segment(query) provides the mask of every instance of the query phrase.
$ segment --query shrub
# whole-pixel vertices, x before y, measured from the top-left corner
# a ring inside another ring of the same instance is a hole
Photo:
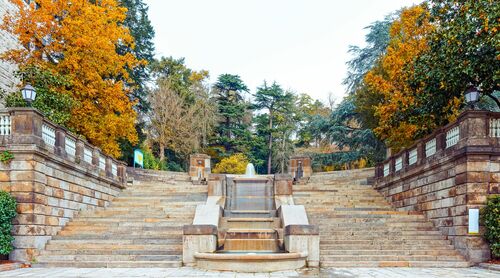
[[[12,243],[14,239],[11,234],[12,228],[12,220],[16,215],[16,201],[9,193],[4,191],[0,191],[0,254],[4,255],[8,255],[13,249]]]
[[[485,226],[486,230],[484,236],[489,243],[492,255],[496,258],[500,258],[500,196],[496,196],[488,199],[487,205],[481,210],[481,223]]]
[[[223,159],[217,164],[216,165],[213,171],[214,173],[235,174],[244,174],[246,169],[246,167],[249,162],[248,158],[243,154],[241,153],[237,153],[239,154],[234,154],[229,157]]]

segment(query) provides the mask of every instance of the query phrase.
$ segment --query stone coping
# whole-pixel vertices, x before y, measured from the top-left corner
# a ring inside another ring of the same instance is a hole
[[[183,235],[213,235],[217,236],[218,232],[217,226],[213,225],[184,225],[183,228]]]
[[[315,225],[287,225],[284,230],[284,234],[285,236],[290,235],[319,235],[319,227]]]

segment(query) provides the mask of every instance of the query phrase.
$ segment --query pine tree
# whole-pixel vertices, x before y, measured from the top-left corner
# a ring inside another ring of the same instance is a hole
[[[220,118],[216,133],[215,143],[224,147],[226,154],[231,154],[237,152],[244,152],[248,151],[248,145],[250,140],[249,121],[246,121],[249,105],[245,102],[242,94],[249,91],[247,87],[238,75],[223,74],[218,77],[218,81],[214,85],[215,97],[217,101]]]

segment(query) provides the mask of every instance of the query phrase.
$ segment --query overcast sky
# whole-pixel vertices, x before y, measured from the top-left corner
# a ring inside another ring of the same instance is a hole
[[[264,80],[276,81],[286,89],[290,89],[298,93],[307,93],[313,97],[325,101],[330,91],[339,100],[345,93],[345,88],[341,83],[347,72],[345,63],[350,57],[347,51],[349,45],[363,45],[366,32],[365,27],[374,21],[382,19],[387,14],[400,8],[422,2],[422,0],[227,0],[144,0],[149,6],[149,15],[156,32],[155,43],[157,56],[185,57],[187,66],[195,70],[205,69],[210,72],[211,82],[215,81],[218,75],[223,73],[238,74],[253,92]]]

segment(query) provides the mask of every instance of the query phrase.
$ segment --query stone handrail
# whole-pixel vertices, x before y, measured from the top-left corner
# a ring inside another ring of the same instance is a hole
[[[411,170],[421,165],[431,162],[444,156],[458,152],[462,150],[478,152],[485,151],[490,151],[494,148],[500,148],[500,112],[495,112],[468,110],[459,115],[456,121],[436,130],[428,136],[415,142],[413,145],[395,154],[376,166],[375,173],[376,180],[384,180]]]
[[[94,175],[111,181],[119,186],[124,186],[126,182],[126,164],[111,157],[105,154],[97,147],[90,144],[80,136],[77,136],[65,128],[51,122],[41,113],[37,110],[32,108],[8,108],[0,110],[0,148],[11,151],[12,150],[21,151],[25,150],[36,151],[40,151],[59,158],[70,164],[76,164],[83,168]]]

